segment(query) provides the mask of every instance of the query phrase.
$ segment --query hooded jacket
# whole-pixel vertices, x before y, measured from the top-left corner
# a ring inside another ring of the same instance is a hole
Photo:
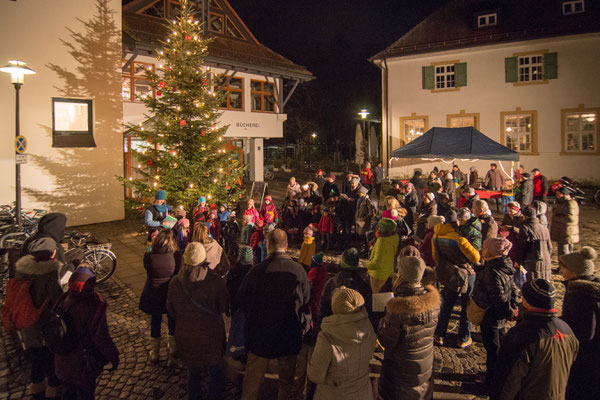
[[[509,257],[504,256],[487,260],[484,264],[483,268],[477,271],[473,294],[473,299],[480,308],[487,309],[486,313],[496,320],[501,320],[511,318],[513,307],[511,301],[513,290],[513,278],[515,270]]]
[[[143,263],[147,274],[146,282],[140,297],[139,309],[148,314],[167,314],[166,303],[167,295],[170,279],[178,272],[181,261],[181,256],[179,252],[174,253],[165,248],[161,248],[158,252],[144,253]]]
[[[580,344],[580,350],[572,367],[567,388],[567,399],[588,400],[600,398],[600,348],[600,278],[593,276],[587,276],[563,282],[566,288],[563,306],[563,312],[561,317],[572,329]]]
[[[316,243],[315,238],[311,236],[312,237],[304,237],[301,247],[298,262],[308,267],[311,265],[311,260],[314,255],[316,251]]]
[[[401,284],[395,290],[395,297],[387,303],[385,316],[379,327],[379,341],[385,349],[379,386],[380,395],[387,400],[404,400],[431,399],[433,392],[433,366],[434,354],[433,337],[435,328],[437,324],[440,306],[440,294],[433,286],[429,285],[424,288],[420,286],[412,287]]]
[[[427,218],[432,215],[438,215],[437,208],[437,204],[435,200],[427,204],[422,203],[418,211],[417,223],[416,236],[420,238],[424,238],[427,230]]]
[[[332,295],[334,290],[342,286],[355,290],[363,296],[367,312],[371,317],[372,299],[371,289],[369,283],[365,282],[360,275],[358,269],[342,269],[338,273],[329,279],[326,283],[321,296],[319,311],[319,320],[320,320],[333,314],[331,303]]]
[[[18,260],[16,264],[15,279],[20,280],[30,280],[31,282],[29,291],[32,299],[33,305],[39,309],[47,302],[44,310],[40,316],[40,320],[34,326],[20,330],[25,348],[40,347],[44,347],[44,342],[40,326],[47,317],[49,309],[62,294],[62,290],[59,281],[59,275],[60,263],[54,260],[44,261],[36,261],[34,257],[30,255],[26,255]]]
[[[520,192],[518,196],[518,200],[522,208],[526,206],[531,204],[533,200],[533,181],[529,178],[523,178],[523,180],[520,184]]]
[[[466,238],[473,247],[477,250],[481,250],[482,244],[482,225],[480,220],[476,217],[472,216],[469,220],[462,224],[458,228],[458,233],[462,236]]]
[[[167,307],[169,314],[176,319],[175,337],[176,345],[184,365],[189,368],[215,365],[219,363],[223,357],[226,343],[225,328],[224,322],[221,314],[228,309],[228,293],[226,287],[225,280],[205,264],[198,266],[189,266],[184,264],[179,273],[170,281],[167,300]],[[202,310],[193,303],[190,297],[200,304],[213,312],[212,314]]]
[[[552,244],[550,239],[550,235],[547,228],[541,225],[537,217],[530,217],[525,220],[521,226],[518,237],[518,260],[531,275],[534,275],[528,279],[535,278],[543,278],[552,281]]]
[[[561,199],[557,199],[556,205],[553,207],[550,233],[551,235],[551,239],[560,243],[565,243],[572,244],[579,243],[579,207],[576,201],[569,196],[566,196]]]
[[[230,262],[222,248],[214,238],[210,242],[203,244],[206,251],[206,259],[205,261],[208,265],[210,269],[215,271],[219,275],[224,277],[228,274],[230,267]]]
[[[21,249],[21,257],[29,254],[29,244],[35,239],[43,237],[50,237],[57,243],[56,250],[57,252],[55,258],[59,261],[63,263],[65,262],[65,255],[63,247],[59,244],[63,241],[66,227],[67,217],[61,213],[50,213],[43,216],[38,223],[37,231],[29,238],[25,241]]]
[[[315,347],[307,368],[308,379],[317,384],[314,400],[365,400],[374,399],[369,376],[369,364],[376,345],[377,338],[365,311],[362,309],[350,314],[335,314],[323,319]]]
[[[385,280],[394,273],[395,256],[396,256],[399,244],[399,236],[394,232],[388,236],[380,236],[376,241],[369,256],[369,259],[366,264],[368,274],[373,278],[380,280]]]
[[[481,224],[481,228],[482,242],[489,238],[496,238],[498,235],[498,225],[494,218],[491,214],[484,214],[479,217]]]

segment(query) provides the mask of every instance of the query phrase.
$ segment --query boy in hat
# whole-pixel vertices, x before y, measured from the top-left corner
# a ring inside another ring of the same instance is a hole
[[[563,278],[563,282],[566,286],[561,319],[568,323],[573,330],[580,343],[580,351],[572,367],[568,382],[566,399],[589,400],[600,398],[600,337],[600,279],[595,275],[596,269],[594,263],[597,257],[596,251],[592,247],[584,246],[579,251],[559,256],[559,271]]]
[[[386,218],[382,218],[378,223],[375,235],[377,239],[374,245],[366,265],[368,274],[369,274],[372,293],[378,293],[380,289],[386,281],[394,272],[394,264],[399,244],[399,238],[396,232],[397,226],[396,222],[391,219]]]
[[[556,292],[552,283],[544,279],[535,279],[524,284],[522,290],[524,314],[522,321],[508,331],[499,349],[495,372],[492,380],[491,399],[559,399],[564,397],[571,366],[578,353],[579,343],[570,327],[563,321],[555,316],[558,311],[554,308]]]

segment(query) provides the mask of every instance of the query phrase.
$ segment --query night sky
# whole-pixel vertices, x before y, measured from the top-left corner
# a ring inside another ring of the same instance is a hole
[[[283,55],[296,63],[307,67],[318,79],[311,84],[311,93],[319,98],[320,107],[325,110],[316,117],[324,134],[331,137],[344,138],[349,134],[353,136],[353,119],[361,108],[366,108],[379,118],[381,114],[381,89],[380,70],[367,60],[394,42],[415,25],[442,4],[445,0],[359,0],[229,0],[230,4],[261,43]]]

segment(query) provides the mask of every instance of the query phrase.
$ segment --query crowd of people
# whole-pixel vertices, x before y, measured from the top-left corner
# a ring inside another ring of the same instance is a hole
[[[387,193],[382,193],[383,171],[379,162],[372,172],[369,162],[356,174],[348,172],[339,183],[335,174],[318,171],[312,179],[302,185],[291,177],[283,204],[278,208],[267,194],[259,209],[252,198],[240,210],[226,204],[209,204],[203,196],[192,210],[173,209],[166,204],[167,193],[159,190],[145,213],[149,244],[143,262],[148,275],[138,307],[150,317],[149,361],[158,364],[163,339],[161,326],[166,318],[167,365],[179,358],[188,371],[188,394],[191,399],[205,398],[201,377],[209,376],[207,399],[221,399],[230,360],[243,367],[242,400],[257,399],[270,361],[278,360],[278,399],[430,399],[433,395],[434,346],[453,346],[464,349],[472,345],[473,324],[479,326],[487,356],[484,386],[492,399],[600,399],[600,279],[595,276],[595,249],[579,245],[578,205],[566,188],[558,189],[548,225],[547,180],[535,168],[533,178],[521,168],[509,178],[493,164],[483,180],[474,168],[464,174],[456,164],[449,170],[434,170],[424,177],[420,170],[408,181],[393,180]],[[36,330],[41,341],[28,343],[33,364],[31,394],[40,394],[63,383],[63,398],[92,399],[98,367],[83,381],[62,371],[68,358],[81,375],[86,352],[97,348],[102,364],[118,365],[118,354],[106,327],[106,304],[94,290],[94,278],[88,267],[63,259],[53,252],[61,238],[44,232],[44,221],[17,265],[17,278],[31,280],[33,304],[55,303],[71,312],[73,302],[89,312],[73,312],[77,335],[90,338],[78,341],[79,354],[54,354],[43,345],[43,322],[20,331]],[[503,217],[494,217],[487,202],[479,198],[476,189],[502,190],[515,179],[517,200],[508,202]],[[566,288],[561,316],[555,306],[557,292],[552,282],[552,271],[561,275]],[[370,381],[370,362],[375,352],[382,353],[381,375],[376,385]],[[59,283],[62,264],[76,264],[64,296]],[[459,307],[457,336],[447,334],[454,307]],[[552,270],[553,240],[558,249],[558,266]],[[325,256],[340,257],[336,264],[325,263]],[[231,328],[226,333],[225,316],[231,317]],[[288,252],[288,246],[299,248],[299,252]],[[165,223],[171,213],[175,222]],[[64,397],[72,391],[79,397]],[[358,268],[362,256],[365,269]]]

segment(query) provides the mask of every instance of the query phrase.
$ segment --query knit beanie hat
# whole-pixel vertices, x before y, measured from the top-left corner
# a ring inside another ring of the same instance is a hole
[[[332,310],[334,314],[350,314],[356,312],[360,307],[364,306],[365,302],[363,297],[360,293],[353,289],[348,288],[344,286],[342,286],[335,290],[332,297],[331,302]]]
[[[206,198],[204,196],[200,196],[198,200],[198,204],[205,203],[206,203]]]
[[[69,292],[81,292],[86,285],[91,289],[95,284],[95,275],[89,267],[81,265],[75,271],[71,276],[68,283],[69,288]]]
[[[253,249],[249,246],[240,246],[239,251],[238,260],[241,261],[249,262],[253,261]]]
[[[270,195],[266,195],[268,196],[265,196],[264,200],[267,201],[267,200],[272,202],[273,200],[272,201],[272,196]]]
[[[403,247],[400,251],[399,256],[403,257],[410,256],[416,257],[420,257],[421,253],[420,252],[416,247],[411,245],[408,245]]]
[[[340,261],[340,269],[353,270],[357,269],[359,261],[359,254],[356,248],[352,248],[345,250],[342,254]]]
[[[397,225],[395,221],[389,218],[383,218],[377,223],[377,228],[382,236],[389,236],[395,233],[397,228]]]
[[[311,259],[311,266],[320,266],[323,264],[323,260],[324,254],[323,252],[318,252],[320,253],[316,253]]]
[[[490,238],[486,239],[483,243],[484,250],[486,250],[492,258],[509,255],[508,254],[512,247],[512,243],[508,240],[501,236],[494,238]]]
[[[579,276],[585,276],[594,275],[594,271],[595,267],[594,262],[597,256],[596,251],[591,247],[585,246],[579,251],[559,256],[559,262],[568,269]]]
[[[447,223],[456,222],[458,221],[458,216],[456,211],[454,210],[449,210],[445,215],[445,219]]]
[[[425,196],[428,200],[433,201],[435,197],[434,193],[432,192],[428,192]]]
[[[57,245],[54,239],[47,237],[41,237],[31,241],[28,246],[27,251],[38,261],[46,261],[50,259],[56,249]]]
[[[445,218],[442,216],[438,216],[432,215],[427,218],[427,226],[429,229],[433,229],[435,225],[442,224],[445,222]]]
[[[554,301],[556,294],[553,284],[547,280],[540,278],[534,280],[530,280],[525,283],[522,288],[522,294],[524,298],[532,307],[539,308],[546,310],[550,310],[554,308]]]
[[[392,217],[392,215],[391,210],[384,210],[382,214],[382,218],[394,219]]]
[[[416,284],[420,283],[422,277],[426,266],[423,260],[420,257],[409,256],[405,257],[400,257],[398,264],[398,273],[402,281],[407,283]]]
[[[195,266],[199,265],[205,261],[206,257],[206,251],[203,244],[196,242],[192,242],[187,245],[183,256],[183,260],[185,264],[191,266]]]
[[[303,235],[305,238],[312,237],[314,232],[313,231],[311,228],[308,227],[304,229],[303,234]]]
[[[166,200],[166,192],[162,190],[160,190],[156,192],[154,197],[156,201],[157,200]]]

